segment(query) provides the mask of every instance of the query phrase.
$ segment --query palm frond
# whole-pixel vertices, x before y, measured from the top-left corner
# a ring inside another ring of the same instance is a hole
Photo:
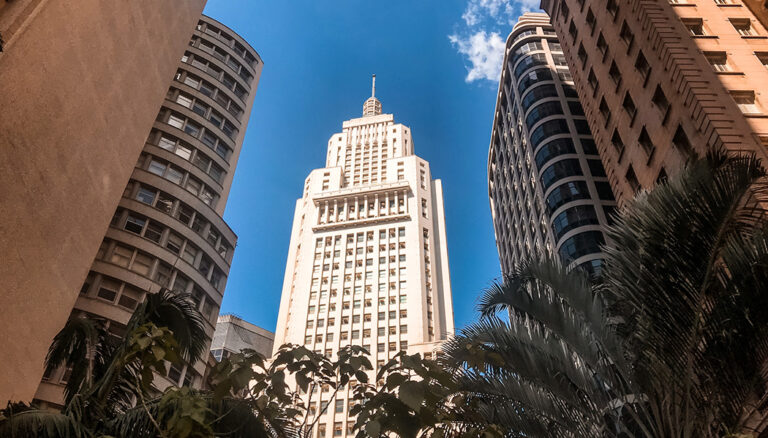
[[[152,322],[159,327],[166,327],[172,331],[175,338],[179,345],[184,360],[193,363],[201,358],[206,346],[205,328],[203,316],[198,310],[190,294],[176,294],[171,292],[166,288],[154,294],[148,294],[145,299],[137,308],[128,324],[128,331],[148,322]]]

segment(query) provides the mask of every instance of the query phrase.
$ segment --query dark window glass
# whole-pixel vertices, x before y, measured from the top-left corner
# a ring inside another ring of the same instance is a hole
[[[593,177],[605,177],[606,173],[601,161],[599,160],[588,160],[588,164],[591,173]]]
[[[546,203],[550,214],[563,205],[574,200],[589,198],[589,192],[586,182],[582,181],[571,181],[558,186],[547,196]]]
[[[598,153],[596,145],[593,139],[580,139],[580,140],[584,153],[588,155],[598,155]]]
[[[540,41],[531,41],[526,43],[515,49],[512,55],[511,62],[514,65],[519,59],[527,54],[532,51],[543,50],[543,47]]]
[[[575,116],[583,116],[584,114],[583,108],[579,102],[575,101],[569,101],[568,103],[569,109],[571,114]]]
[[[523,72],[528,69],[536,65],[547,65],[546,56],[542,53],[537,53],[530,56],[523,58],[521,62],[515,68],[514,73],[516,77],[520,77]]]
[[[545,190],[558,180],[566,177],[583,175],[578,159],[567,159],[565,160],[557,161],[544,170],[541,175],[542,189]]]
[[[574,86],[570,84],[562,84],[563,89],[566,97],[570,97],[577,98],[578,94]]]
[[[577,205],[562,212],[555,217],[552,222],[552,227],[556,241],[571,230],[586,225],[593,225],[599,223],[594,207],[590,205]]]
[[[609,183],[602,181],[598,181],[600,182],[595,182],[595,186],[598,193],[599,198],[602,200],[615,200],[612,190]]]
[[[540,120],[551,115],[558,115],[563,114],[563,109],[558,101],[550,101],[540,104],[532,109],[526,118],[526,124],[529,130]]]
[[[542,141],[551,136],[559,134],[566,134],[570,133],[567,123],[564,119],[555,119],[546,122],[538,126],[531,134],[531,147],[535,149]]]
[[[575,149],[572,140],[569,138],[560,138],[549,142],[540,148],[535,157],[535,161],[538,167],[542,168],[545,163],[554,157],[565,154],[575,153]]]
[[[604,244],[603,234],[599,231],[590,231],[577,234],[564,241],[559,251],[561,258],[567,263],[582,256],[592,253],[596,253],[600,252],[600,246]]]
[[[126,222],[124,228],[128,231],[138,234],[142,232],[143,228],[146,223],[146,218],[138,217],[133,215],[129,215]]]
[[[520,81],[518,88],[520,95],[523,95],[528,88],[535,84],[539,82],[550,80],[552,79],[552,75],[550,70],[546,68],[540,69],[533,70],[525,74]]]
[[[156,195],[156,191],[147,188],[141,187],[137,194],[136,199],[146,204],[151,205],[153,204]]]
[[[591,137],[591,131],[590,129],[587,121],[582,119],[576,119],[575,121],[574,119],[574,124],[578,133],[584,135],[590,135]]]
[[[522,107],[524,112],[527,112],[530,107],[539,100],[549,97],[554,97],[558,96],[557,91],[554,85],[550,84],[546,84],[534,88],[527,94],[522,99]]]
[[[161,237],[164,230],[164,227],[156,222],[150,221],[145,232],[144,237],[155,242],[155,243],[159,243]]]

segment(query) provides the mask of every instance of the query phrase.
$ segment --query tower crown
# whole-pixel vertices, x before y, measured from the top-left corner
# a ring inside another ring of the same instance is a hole
[[[382,112],[382,107],[381,103],[375,96],[375,79],[376,75],[374,74],[372,77],[372,92],[371,96],[364,102],[363,109],[363,116],[371,116],[380,115]]]

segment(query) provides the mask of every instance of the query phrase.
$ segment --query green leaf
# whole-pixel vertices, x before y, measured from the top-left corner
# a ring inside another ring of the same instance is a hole
[[[424,399],[424,388],[419,382],[409,381],[405,381],[400,387],[398,398],[409,407],[418,412]]]
[[[374,420],[372,420],[367,423],[364,428],[367,434],[372,437],[379,437],[380,435],[381,429],[381,425],[378,421]]]

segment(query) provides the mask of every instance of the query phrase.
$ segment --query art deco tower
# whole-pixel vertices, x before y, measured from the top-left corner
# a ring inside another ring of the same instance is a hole
[[[382,114],[381,103],[373,96],[364,103],[362,117],[343,122],[342,132],[333,135],[328,142],[326,167],[312,171],[305,182],[302,197],[296,205],[275,340],[275,349],[286,343],[302,344],[315,351],[331,356],[340,348],[350,344],[366,346],[374,364],[380,365],[401,350],[430,354],[453,330],[452,306],[441,181],[432,179],[429,164],[415,154],[410,128],[395,122],[392,114]],[[348,436],[346,393],[342,394],[320,422],[318,438],[334,429],[333,436]]]

